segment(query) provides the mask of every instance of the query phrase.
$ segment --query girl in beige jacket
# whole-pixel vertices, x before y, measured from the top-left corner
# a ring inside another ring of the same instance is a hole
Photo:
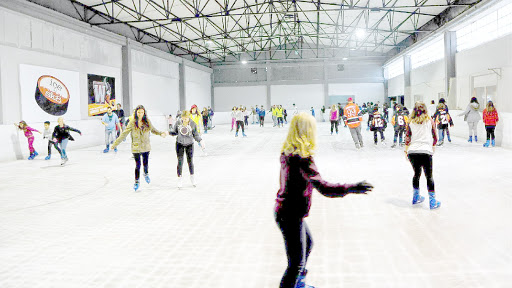
[[[165,138],[167,134],[156,129],[151,123],[147,117],[145,108],[141,104],[135,108],[133,119],[130,121],[126,128],[115,141],[112,147],[115,148],[131,133],[131,137],[132,141],[131,146],[132,152],[136,163],[135,172],[135,179],[134,190],[137,191],[139,187],[139,182],[141,161],[139,160],[142,158],[144,169],[144,176],[147,183],[150,184],[150,179],[148,173],[148,165],[149,153],[151,149],[150,142],[150,132]]]

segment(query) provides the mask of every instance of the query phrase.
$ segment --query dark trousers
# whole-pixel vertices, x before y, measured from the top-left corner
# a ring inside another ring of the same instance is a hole
[[[277,117],[277,122],[279,127],[280,125],[283,126],[284,125],[283,118],[284,117]]]
[[[377,133],[379,132],[381,136],[381,141],[384,141],[385,139],[384,134],[384,130],[381,128],[375,128],[374,133],[374,142],[377,143],[378,143],[378,137]]]
[[[336,120],[332,120],[330,121],[331,123],[331,134],[333,133],[334,127],[337,134],[338,132],[338,128],[339,122]]]
[[[208,117],[203,117],[203,126],[205,131],[208,130]]]
[[[259,116],[259,118],[260,126],[263,127],[264,125],[264,116]]]
[[[402,143],[403,137],[404,132],[405,134],[405,128],[397,128],[399,129],[395,130],[394,135],[394,143],[398,142],[397,141],[397,137],[399,137],[399,143]]]
[[[142,157],[144,172],[146,174],[148,174],[148,167],[149,151],[147,152],[137,153],[133,153],[134,158],[136,163],[135,172],[135,180],[138,181],[140,177],[141,155]]]
[[[48,154],[50,157],[51,153],[51,148],[52,146],[56,148],[55,149],[59,152],[60,155],[61,153],[61,151],[56,142],[50,141],[49,139],[48,144]]]
[[[236,133],[238,133],[240,126],[242,130],[242,133],[244,133],[244,122],[242,121],[237,121],[236,124]]]
[[[487,140],[495,140],[495,126],[485,126],[487,135]]]
[[[288,266],[283,276],[280,284],[280,288],[295,288],[298,276],[305,274],[306,263],[313,246],[313,242],[309,228],[303,218],[282,217],[276,213],[275,218],[276,222],[282,233],[285,245],[286,252],[288,260]]]
[[[248,119],[249,117],[248,116],[244,116],[244,124],[246,125],[250,125],[248,123]]]
[[[435,192],[434,182],[432,174],[433,170],[432,168],[433,164],[432,159],[432,155],[424,153],[413,153],[407,155],[412,165],[414,171],[413,182],[413,189],[419,189],[419,184],[422,168],[425,173],[427,183],[427,187],[429,192]]]
[[[194,175],[193,154],[194,149],[194,145],[193,144],[189,145],[183,145],[177,142],[176,143],[176,150],[178,161],[177,170],[177,174],[180,178],[182,175],[182,169],[183,165],[184,155],[186,152],[187,161],[189,169],[190,175]]]

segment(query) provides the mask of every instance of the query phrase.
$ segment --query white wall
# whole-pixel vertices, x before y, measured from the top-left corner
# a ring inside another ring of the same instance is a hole
[[[226,112],[231,111],[232,107],[235,106],[243,105],[247,107],[255,106],[259,106],[263,105],[267,110],[266,99],[267,95],[266,86],[239,86],[235,87],[214,87],[215,111],[218,112]]]
[[[388,96],[391,97],[395,96],[404,95],[404,74],[401,74],[401,75],[388,79]]]
[[[186,103],[185,107],[190,108],[193,104],[197,105],[201,110],[205,107],[211,106],[211,73],[203,71],[187,66],[185,66],[185,87]]]
[[[355,102],[361,105],[366,102],[379,102],[384,103],[384,83],[340,83],[338,84],[329,84],[329,95],[355,95]]]
[[[132,101],[133,107],[142,104],[147,110],[149,115],[175,115],[179,107],[179,64],[174,62],[162,59],[137,50],[132,50],[132,90],[133,96]]]
[[[445,64],[443,59],[418,68],[411,71],[411,96],[412,98],[410,103],[415,103],[415,101],[420,100],[426,103],[430,103],[432,99],[436,101],[439,99],[439,93],[444,93],[445,89]],[[446,95],[443,97],[447,98]]]
[[[291,109],[294,102],[299,110],[309,111],[312,106],[316,109],[320,109],[324,104],[324,97],[323,84],[310,84],[306,85],[271,85],[271,105],[281,105],[288,110]]]

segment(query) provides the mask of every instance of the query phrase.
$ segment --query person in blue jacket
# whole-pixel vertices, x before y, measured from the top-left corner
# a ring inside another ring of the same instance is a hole
[[[259,117],[259,121],[260,127],[264,127],[264,120],[266,113],[265,108],[264,110],[263,106],[262,104],[261,109],[259,109],[259,114],[258,112]]]

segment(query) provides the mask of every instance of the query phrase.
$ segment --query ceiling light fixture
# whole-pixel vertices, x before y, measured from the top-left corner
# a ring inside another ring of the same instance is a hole
[[[242,60],[241,63],[245,65],[245,64],[249,63],[245,60]]]
[[[347,57],[343,57],[345,58],[343,58],[341,59],[345,61],[349,59]]]

